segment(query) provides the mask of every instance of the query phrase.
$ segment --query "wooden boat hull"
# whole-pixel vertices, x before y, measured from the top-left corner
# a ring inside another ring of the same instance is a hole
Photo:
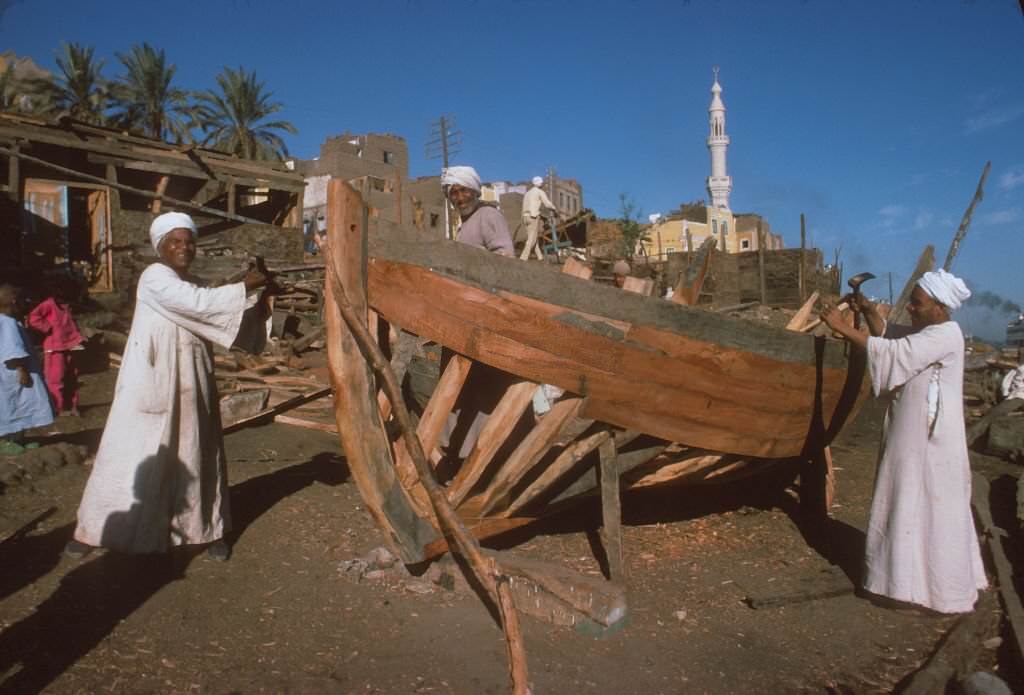
[[[357,194],[340,181],[331,181],[328,200],[330,258],[325,309],[328,352],[338,426],[348,463],[365,503],[405,563],[418,563],[446,550],[447,545],[407,450],[383,427],[391,406],[380,394],[366,358],[337,310],[334,294],[342,291],[357,313],[371,309],[393,325],[452,350],[415,429],[427,457],[440,462],[441,433],[463,391],[476,394],[469,371],[476,361],[506,372],[510,377],[470,452],[449,475],[434,474],[448,481],[447,499],[478,539],[502,533],[564,509],[601,490],[603,507],[617,520],[618,490],[669,484],[701,484],[763,471],[782,460],[791,471],[794,462],[818,458],[865,396],[863,354],[847,353],[842,343],[790,332],[623,291],[561,273],[554,267],[495,255],[458,243],[429,241],[403,230],[367,232],[367,213]],[[559,386],[567,393],[541,418],[528,413],[532,396],[541,383]]]
[[[524,263],[451,242],[418,242],[371,239],[368,269],[368,304],[388,321],[466,356],[534,382],[552,384],[584,398],[583,416],[702,449],[763,458],[787,458],[827,445],[852,413],[862,392],[863,356],[855,353],[848,358],[844,344],[785,331],[619,290],[565,275],[542,264]]]

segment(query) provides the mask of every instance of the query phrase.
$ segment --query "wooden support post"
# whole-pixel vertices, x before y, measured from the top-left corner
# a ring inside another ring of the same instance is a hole
[[[169,180],[169,176],[163,174],[159,179],[155,191],[155,196],[151,204],[150,212],[153,214],[158,214],[161,212],[162,198],[165,193]]]
[[[759,279],[760,301],[763,304],[767,304],[766,278],[765,266],[764,249],[766,236],[763,229],[762,222],[758,220],[757,225],[758,247],[758,259]]]
[[[798,280],[800,299],[801,303],[805,301],[806,295],[805,259],[806,243],[806,234],[805,217],[803,213],[800,214],[800,251],[798,273]]]
[[[227,190],[226,194],[227,196],[227,212],[233,215],[236,211],[236,186],[234,177],[229,176],[227,182]]]
[[[21,187],[19,165],[19,154],[20,150],[19,145],[15,144],[11,146],[11,152],[8,156],[8,194],[11,200],[17,204],[20,204],[20,193]]]
[[[599,446],[599,460],[603,526],[601,534],[603,543],[608,560],[610,580],[618,583],[624,582],[624,565],[622,551],[621,526],[621,506],[617,452],[614,438],[609,437]]]
[[[800,492],[799,499],[802,513],[811,521],[822,521],[828,518],[830,477],[832,477],[830,452],[827,447],[815,452],[802,463],[800,470]]]

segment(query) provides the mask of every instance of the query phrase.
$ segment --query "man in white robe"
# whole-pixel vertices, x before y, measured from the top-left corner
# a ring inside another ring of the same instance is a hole
[[[925,274],[915,287],[908,305],[912,325],[910,330],[897,326],[887,327],[871,303],[861,298],[852,304],[865,315],[871,337],[846,324],[833,306],[826,309],[821,318],[834,330],[866,350],[873,392],[890,400],[883,425],[880,456],[866,538],[864,590],[901,602],[913,603],[941,613],[961,613],[973,610],[978,591],[988,586],[971,513],[971,478],[962,405],[964,340],[960,327],[949,316],[971,294],[962,281],[943,270]]]
[[[222,539],[230,527],[226,468],[211,342],[229,348],[237,335],[245,309],[257,300],[247,294],[266,284],[267,277],[253,270],[241,282],[216,288],[203,287],[200,280],[186,272],[195,256],[195,223],[183,213],[165,213],[154,220],[149,234],[161,261],[148,266],[139,278],[136,307],[108,419],[81,503],[74,538],[65,552],[80,558],[94,545],[130,553],[164,552],[171,545],[212,543],[210,556],[225,560],[231,552]]]

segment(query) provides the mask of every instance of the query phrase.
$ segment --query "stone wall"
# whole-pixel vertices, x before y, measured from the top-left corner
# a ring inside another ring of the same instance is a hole
[[[765,293],[765,304],[778,307],[798,308],[806,297],[816,290],[824,294],[835,293],[835,277],[823,269],[820,249],[788,249],[764,251]],[[701,302],[721,306],[761,301],[760,282],[760,264],[758,251],[732,254],[715,253],[702,289]],[[688,266],[688,253],[669,254],[665,280],[675,286]],[[799,281],[801,261],[804,274],[804,298],[801,298]]]

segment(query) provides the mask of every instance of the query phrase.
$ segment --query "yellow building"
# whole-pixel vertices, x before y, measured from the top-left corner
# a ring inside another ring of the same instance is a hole
[[[711,201],[710,206],[703,201],[682,206],[678,212],[653,222],[646,232],[646,237],[642,242],[642,252],[651,258],[664,259],[669,253],[699,249],[707,238],[714,237],[717,250],[729,253],[738,253],[758,250],[762,243],[766,250],[783,248],[781,236],[771,234],[768,223],[758,215],[747,213],[734,214],[730,209],[729,200],[733,182],[727,171],[726,154],[730,140],[726,132],[725,107],[721,97],[722,89],[718,81],[718,68],[715,67],[712,98],[709,108],[709,133],[706,142],[710,155],[711,172],[706,182],[706,188]]]

